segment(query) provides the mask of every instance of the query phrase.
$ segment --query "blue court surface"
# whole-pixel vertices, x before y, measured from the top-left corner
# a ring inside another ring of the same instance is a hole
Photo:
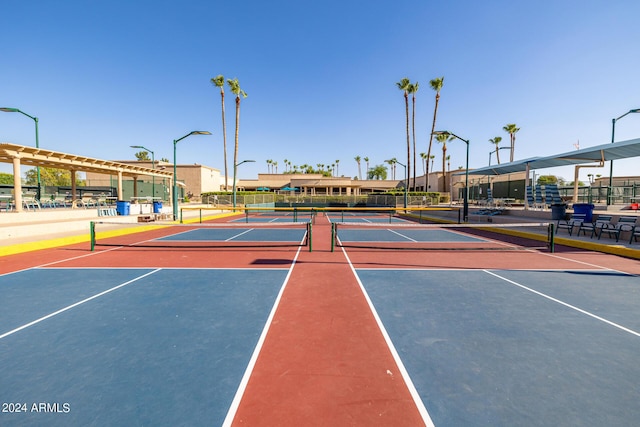
[[[234,241],[247,242],[298,242],[302,241],[306,233],[306,228],[302,225],[298,228],[215,228],[200,228],[187,231],[156,239],[158,241],[195,241],[228,242]]]
[[[436,426],[578,426],[637,426],[640,416],[640,279],[636,276],[609,271],[495,271],[473,270],[377,270],[363,269],[356,272],[427,410]]]
[[[0,424],[15,426],[88,426],[92,425],[129,426],[170,426],[221,425],[224,419],[280,292],[289,270],[281,269],[33,269],[0,276],[0,398],[7,410],[0,414]]]

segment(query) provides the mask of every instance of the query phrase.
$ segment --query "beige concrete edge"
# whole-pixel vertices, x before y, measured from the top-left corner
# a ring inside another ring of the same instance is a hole
[[[0,257],[41,250],[87,242],[91,241],[90,231],[85,234],[26,243],[11,245],[0,248]],[[151,230],[149,229],[158,228],[157,224],[146,227],[137,226],[115,231],[108,231],[97,233],[97,236],[104,238],[136,233]],[[203,221],[237,215],[237,213],[225,213],[201,218]],[[183,220],[183,223],[199,223],[199,219],[193,219]],[[173,224],[177,224],[177,222],[162,224],[167,227]]]

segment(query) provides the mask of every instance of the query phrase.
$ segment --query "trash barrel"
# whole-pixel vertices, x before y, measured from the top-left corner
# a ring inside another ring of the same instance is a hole
[[[117,201],[116,204],[116,210],[118,214],[123,216],[130,215],[130,202],[126,201]]]
[[[162,202],[158,201],[154,201],[153,204],[153,213],[161,213],[162,209]]]
[[[564,204],[552,204],[551,206],[552,220],[560,220],[565,219],[566,211],[566,205]]]
[[[592,204],[581,203],[577,203],[573,205],[574,214],[584,214],[585,216],[585,222],[590,223],[592,222],[593,216],[594,205]]]

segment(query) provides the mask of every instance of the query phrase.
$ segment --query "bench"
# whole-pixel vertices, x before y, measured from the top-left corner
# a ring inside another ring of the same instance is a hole
[[[556,227],[556,235],[560,229],[567,229],[569,236],[571,236],[573,231],[574,227],[579,227],[578,232],[580,231],[580,227],[584,222],[586,218],[586,214],[572,214],[569,220],[566,219],[558,220]]]
[[[594,222],[590,223],[584,222],[580,224],[577,235],[579,236],[581,231],[586,235],[587,230],[591,232],[590,237],[593,238],[594,236],[599,234],[599,230],[613,228],[614,226],[612,222],[613,216],[609,215],[599,215]]]
[[[141,215],[139,216],[138,217],[138,222],[151,222],[155,221],[155,216],[151,215]]]
[[[620,217],[617,223],[613,227],[601,228],[598,237],[599,240],[604,232],[607,233],[609,238],[615,237],[618,243],[621,233],[625,231],[629,231],[633,232],[635,228],[636,222],[637,217]]]

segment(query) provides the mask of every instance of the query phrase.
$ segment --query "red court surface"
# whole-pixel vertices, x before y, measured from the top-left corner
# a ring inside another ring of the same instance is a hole
[[[291,247],[219,248],[182,248],[178,250],[169,248],[103,247],[91,253],[88,243],[0,258],[0,274],[39,266],[84,268],[127,267],[171,268],[287,268],[295,263],[254,364],[248,367],[245,380],[237,392],[224,425],[295,426],[305,425],[332,426],[405,426],[434,425],[428,413],[430,402],[422,402],[380,325],[353,269],[432,269],[455,270],[483,269],[500,270],[596,270],[640,274],[640,262],[614,256],[559,247],[556,253],[529,251],[373,250],[353,249],[331,251],[330,225],[325,217],[319,216],[313,230],[313,251]]]

